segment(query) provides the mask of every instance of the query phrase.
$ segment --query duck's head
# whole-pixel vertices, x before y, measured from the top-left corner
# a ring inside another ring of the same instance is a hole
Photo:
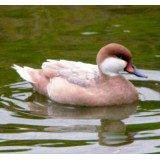
[[[111,76],[115,76],[119,74],[119,72],[124,71],[129,72],[127,73],[133,74],[139,77],[142,77],[147,78],[147,76],[141,73],[138,70],[133,64],[132,61],[132,55],[130,51],[125,47],[119,44],[114,43],[110,43],[112,44],[109,44],[100,49],[100,50],[97,55],[97,62],[100,72],[104,75]]]

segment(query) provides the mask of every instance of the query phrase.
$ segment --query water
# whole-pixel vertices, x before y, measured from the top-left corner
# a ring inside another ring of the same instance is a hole
[[[3,153],[118,153],[160,153],[160,70],[160,27],[159,23],[160,13],[160,6],[0,6],[0,99],[0,152]],[[22,80],[10,66],[15,63],[24,66],[30,66],[36,68],[40,67],[41,63],[47,59],[64,59],[81,61],[94,64],[97,51],[104,45],[113,42],[121,43],[126,46],[133,52],[134,58],[134,64],[144,72],[149,77],[147,80],[124,74],[136,86],[139,93],[139,101],[135,104],[131,105],[95,108],[71,106],[57,104],[42,96],[35,92],[28,83]]]

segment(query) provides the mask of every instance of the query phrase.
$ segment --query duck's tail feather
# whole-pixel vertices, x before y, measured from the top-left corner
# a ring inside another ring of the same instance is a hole
[[[21,67],[15,64],[11,67],[17,71],[17,72],[21,77],[22,78],[27,81],[31,83],[35,83],[35,82],[32,77],[32,74],[30,73],[32,73],[34,69],[33,69],[29,67]]]
[[[17,65],[15,65],[15,64],[11,67],[17,71],[17,72],[21,77],[22,78],[27,81],[31,83],[35,89],[36,90],[41,94],[46,95],[47,95],[47,86],[49,82],[49,80],[45,75],[41,69],[36,69],[28,67],[24,66],[26,67],[21,67]]]

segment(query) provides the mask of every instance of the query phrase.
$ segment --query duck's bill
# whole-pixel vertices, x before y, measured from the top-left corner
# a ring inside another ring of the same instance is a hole
[[[128,64],[126,68],[125,67],[125,71],[126,71],[139,77],[146,78],[148,78],[148,76],[147,76],[142,73],[132,64]]]

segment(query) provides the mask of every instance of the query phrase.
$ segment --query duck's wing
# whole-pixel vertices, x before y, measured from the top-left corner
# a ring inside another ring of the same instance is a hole
[[[84,63],[80,62],[69,61],[65,60],[58,60],[60,61],[54,60],[47,60],[47,62],[44,62],[42,65],[42,69],[44,73],[47,77],[52,78],[56,76],[58,76],[62,77],[66,79],[70,82],[76,84],[80,86],[86,87],[91,85],[95,83],[99,76],[99,71],[97,65]]]

